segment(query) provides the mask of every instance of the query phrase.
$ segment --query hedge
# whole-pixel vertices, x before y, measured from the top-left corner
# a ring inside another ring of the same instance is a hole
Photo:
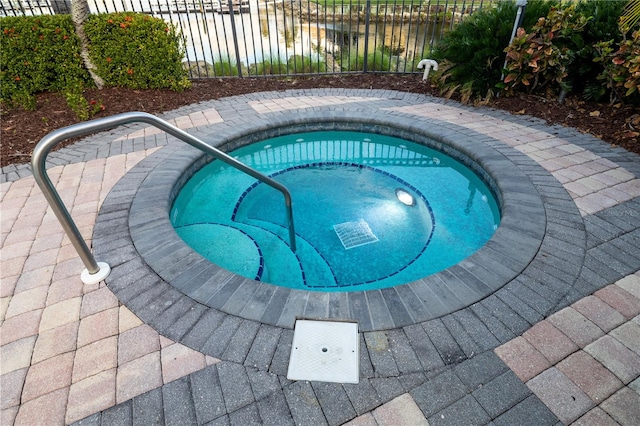
[[[35,95],[40,92],[51,91],[63,93],[69,105],[82,120],[99,110],[95,105],[91,106],[82,95],[83,89],[94,86],[80,56],[80,42],[77,36],[70,15],[45,15],[43,16],[9,17],[0,18],[0,40],[2,47],[0,54],[0,101],[11,108],[21,106],[27,109],[35,109]],[[91,15],[85,25],[85,31],[90,41],[90,55],[97,68],[97,73],[105,82],[106,86],[146,89],[167,88],[178,91],[190,86],[187,71],[181,66],[184,53],[181,39],[175,28],[161,19],[142,14],[126,12],[120,13]]]

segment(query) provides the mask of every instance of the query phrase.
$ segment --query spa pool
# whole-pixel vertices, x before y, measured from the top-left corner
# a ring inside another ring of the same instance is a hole
[[[320,131],[283,135],[244,146],[229,153],[235,158],[286,186],[292,194],[297,248],[294,252],[289,245],[286,213],[281,194],[265,184],[219,161],[213,161],[201,169],[183,186],[172,206],[170,217],[177,234],[198,253],[213,263],[244,277],[291,288],[318,291],[359,291],[385,288],[411,282],[446,269],[473,254],[491,238],[500,223],[500,210],[491,189],[478,175],[457,160],[434,149],[392,136],[352,131]]]

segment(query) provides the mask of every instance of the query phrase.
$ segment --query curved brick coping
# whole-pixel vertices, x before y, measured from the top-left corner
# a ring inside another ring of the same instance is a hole
[[[505,156],[488,145],[493,139],[465,135],[437,121],[372,110],[340,113],[299,112],[271,117],[270,122],[257,120],[237,126],[218,129],[202,139],[228,151],[249,143],[285,134],[318,130],[349,130],[389,135],[428,145],[462,162],[482,176],[493,190],[501,208],[502,217],[501,224],[489,242],[473,255],[447,270],[407,284],[387,289],[346,293],[325,293],[291,289],[255,281],[236,275],[213,264],[194,251],[177,236],[168,218],[172,201],[187,179],[210,160],[189,147],[177,149],[164,160],[152,160],[145,164],[151,171],[136,191],[129,213],[129,231],[135,247],[143,261],[136,260],[134,264],[148,265],[162,280],[197,302],[235,316],[292,329],[296,317],[348,319],[358,320],[361,331],[388,329],[420,322],[445,315],[470,305],[488,296],[508,283],[527,267],[538,251],[545,232],[546,221],[543,203],[533,184],[522,171]],[[116,289],[124,284],[114,282],[123,277],[122,273],[107,279],[123,302],[128,303]]]

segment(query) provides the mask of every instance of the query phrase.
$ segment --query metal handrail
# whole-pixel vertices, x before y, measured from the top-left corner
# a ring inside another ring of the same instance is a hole
[[[84,264],[86,268],[81,276],[84,283],[98,283],[108,276],[110,269],[109,265],[103,262],[97,262],[86,244],[73,220],[46,172],[46,157],[54,146],[63,140],[109,129],[121,125],[137,122],[150,124],[202,151],[255,178],[281,192],[284,196],[289,230],[290,244],[292,250],[296,252],[296,244],[291,195],[287,188],[273,179],[242,163],[218,149],[213,147],[184,131],[153,115],[142,112],[129,112],[76,124],[62,128],[50,133],[40,140],[33,152],[31,164],[34,177],[45,197]]]

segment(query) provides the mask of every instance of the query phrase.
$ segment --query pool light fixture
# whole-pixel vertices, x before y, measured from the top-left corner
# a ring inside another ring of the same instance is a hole
[[[416,201],[415,197],[406,191],[401,188],[397,188],[395,191],[396,196],[400,202],[407,206],[415,206],[416,202]]]

